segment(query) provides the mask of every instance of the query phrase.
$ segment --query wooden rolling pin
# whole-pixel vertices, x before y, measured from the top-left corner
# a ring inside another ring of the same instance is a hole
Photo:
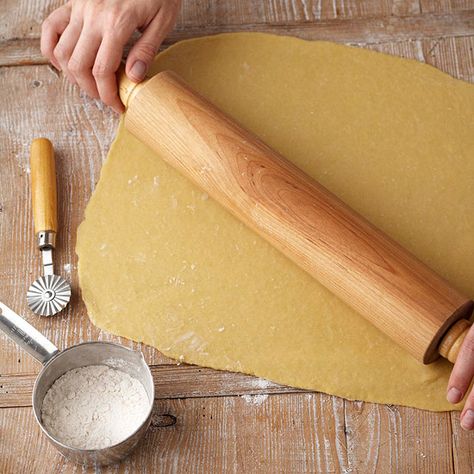
[[[162,72],[138,85],[130,81],[122,71],[119,75],[120,97],[126,106],[125,127],[168,163],[190,179],[238,218],[279,249],[288,257],[423,363],[430,363],[441,355],[453,362],[470,324],[467,320],[473,309],[473,302],[327,190],[193,90],[173,72]]]

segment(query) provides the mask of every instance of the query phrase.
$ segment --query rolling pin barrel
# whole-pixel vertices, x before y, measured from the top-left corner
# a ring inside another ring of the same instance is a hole
[[[119,80],[121,98],[128,108],[125,117],[125,127],[140,140],[158,153],[160,157],[194,182],[234,215],[253,229],[316,279],[422,362],[429,363],[435,360],[440,354],[453,360],[466,332],[467,321],[461,322],[462,328],[453,325],[458,321],[468,319],[474,306],[472,302],[394,241],[352,210],[335,196],[195,92],[172,72],[163,72],[136,86],[123,75]]]

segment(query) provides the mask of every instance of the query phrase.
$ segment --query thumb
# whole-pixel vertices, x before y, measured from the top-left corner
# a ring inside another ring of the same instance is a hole
[[[130,51],[126,63],[126,74],[133,82],[140,82],[144,79],[149,68],[164,38],[168,32],[165,27],[166,22],[163,21],[163,8],[158,13],[142,34]]]

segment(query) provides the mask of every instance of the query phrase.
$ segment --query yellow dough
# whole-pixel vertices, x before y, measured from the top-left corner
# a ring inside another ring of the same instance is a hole
[[[352,399],[411,406],[440,411],[454,408],[444,400],[450,365],[444,362],[423,366],[199,190],[128,133],[121,124],[78,233],[79,274],[82,291],[92,322],[104,330],[155,346],[166,355],[193,364],[253,374],[284,384],[316,390]],[[158,56],[152,71],[174,69],[191,85],[401,243],[468,295],[474,297],[474,87],[421,63],[339,45],[258,34],[230,34],[181,42]]]

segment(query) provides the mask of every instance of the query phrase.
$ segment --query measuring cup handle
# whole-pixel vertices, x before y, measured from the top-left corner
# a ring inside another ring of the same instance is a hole
[[[0,329],[10,338],[19,345],[22,349],[26,351],[40,362],[44,364],[59,352],[58,348],[43,335],[27,322],[7,306],[0,302]]]

